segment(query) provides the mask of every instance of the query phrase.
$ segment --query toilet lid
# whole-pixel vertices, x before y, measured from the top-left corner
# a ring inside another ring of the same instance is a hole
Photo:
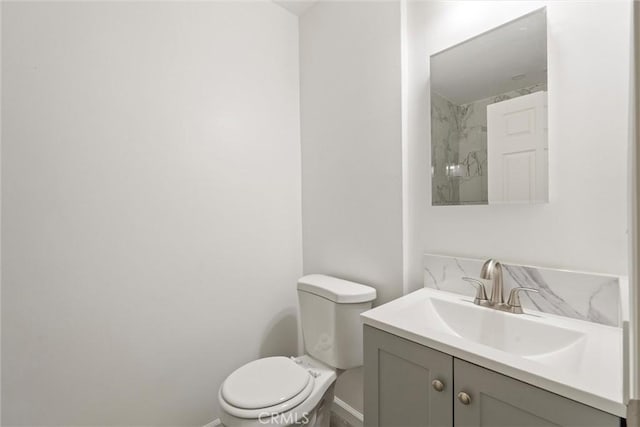
[[[224,382],[221,389],[221,394],[225,401],[237,408],[250,409],[256,409],[265,408],[280,404],[289,400],[296,396],[306,389],[312,378],[308,371],[286,357],[279,356],[255,360],[241,367],[232,373]]]

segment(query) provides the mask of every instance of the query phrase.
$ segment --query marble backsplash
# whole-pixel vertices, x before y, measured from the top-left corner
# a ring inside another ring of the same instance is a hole
[[[520,293],[523,308],[614,326],[621,326],[621,307],[620,277],[613,276],[534,267],[503,263],[504,294],[506,299],[511,289],[515,287],[529,287],[537,289],[540,293]],[[460,278],[465,276],[478,277],[484,260],[425,254],[423,263],[424,267],[424,286],[474,297],[475,288]],[[486,292],[490,296],[490,285]]]

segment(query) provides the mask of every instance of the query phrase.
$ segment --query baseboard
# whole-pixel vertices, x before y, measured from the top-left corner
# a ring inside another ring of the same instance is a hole
[[[363,427],[363,414],[358,411],[338,397],[334,397],[334,401],[332,407],[332,411],[339,417],[354,427]]]
[[[342,400],[338,397],[334,397],[334,401],[332,406],[332,410],[336,415],[344,420],[354,427],[363,427],[363,415],[358,411]],[[220,419],[216,419],[202,427],[218,427],[222,425]]]
[[[633,399],[628,403],[627,422],[627,427],[640,427],[640,399]]]

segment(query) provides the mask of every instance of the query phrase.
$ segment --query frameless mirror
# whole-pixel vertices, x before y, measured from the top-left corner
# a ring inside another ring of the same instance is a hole
[[[540,9],[431,56],[430,61],[431,85],[431,125],[432,205],[455,205],[507,203],[539,203],[548,201],[547,77],[547,40],[546,9]]]

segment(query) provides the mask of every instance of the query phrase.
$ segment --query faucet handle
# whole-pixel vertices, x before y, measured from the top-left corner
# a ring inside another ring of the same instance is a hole
[[[528,292],[539,293],[539,290],[534,288],[522,287],[516,287],[511,290],[507,304],[510,308],[512,312],[520,314],[523,313],[520,300],[519,293],[522,292]]]
[[[482,280],[470,277],[462,277],[463,280],[467,282],[476,287],[476,295],[474,301],[475,304],[480,304],[480,303],[488,300],[486,292],[485,284]]]

